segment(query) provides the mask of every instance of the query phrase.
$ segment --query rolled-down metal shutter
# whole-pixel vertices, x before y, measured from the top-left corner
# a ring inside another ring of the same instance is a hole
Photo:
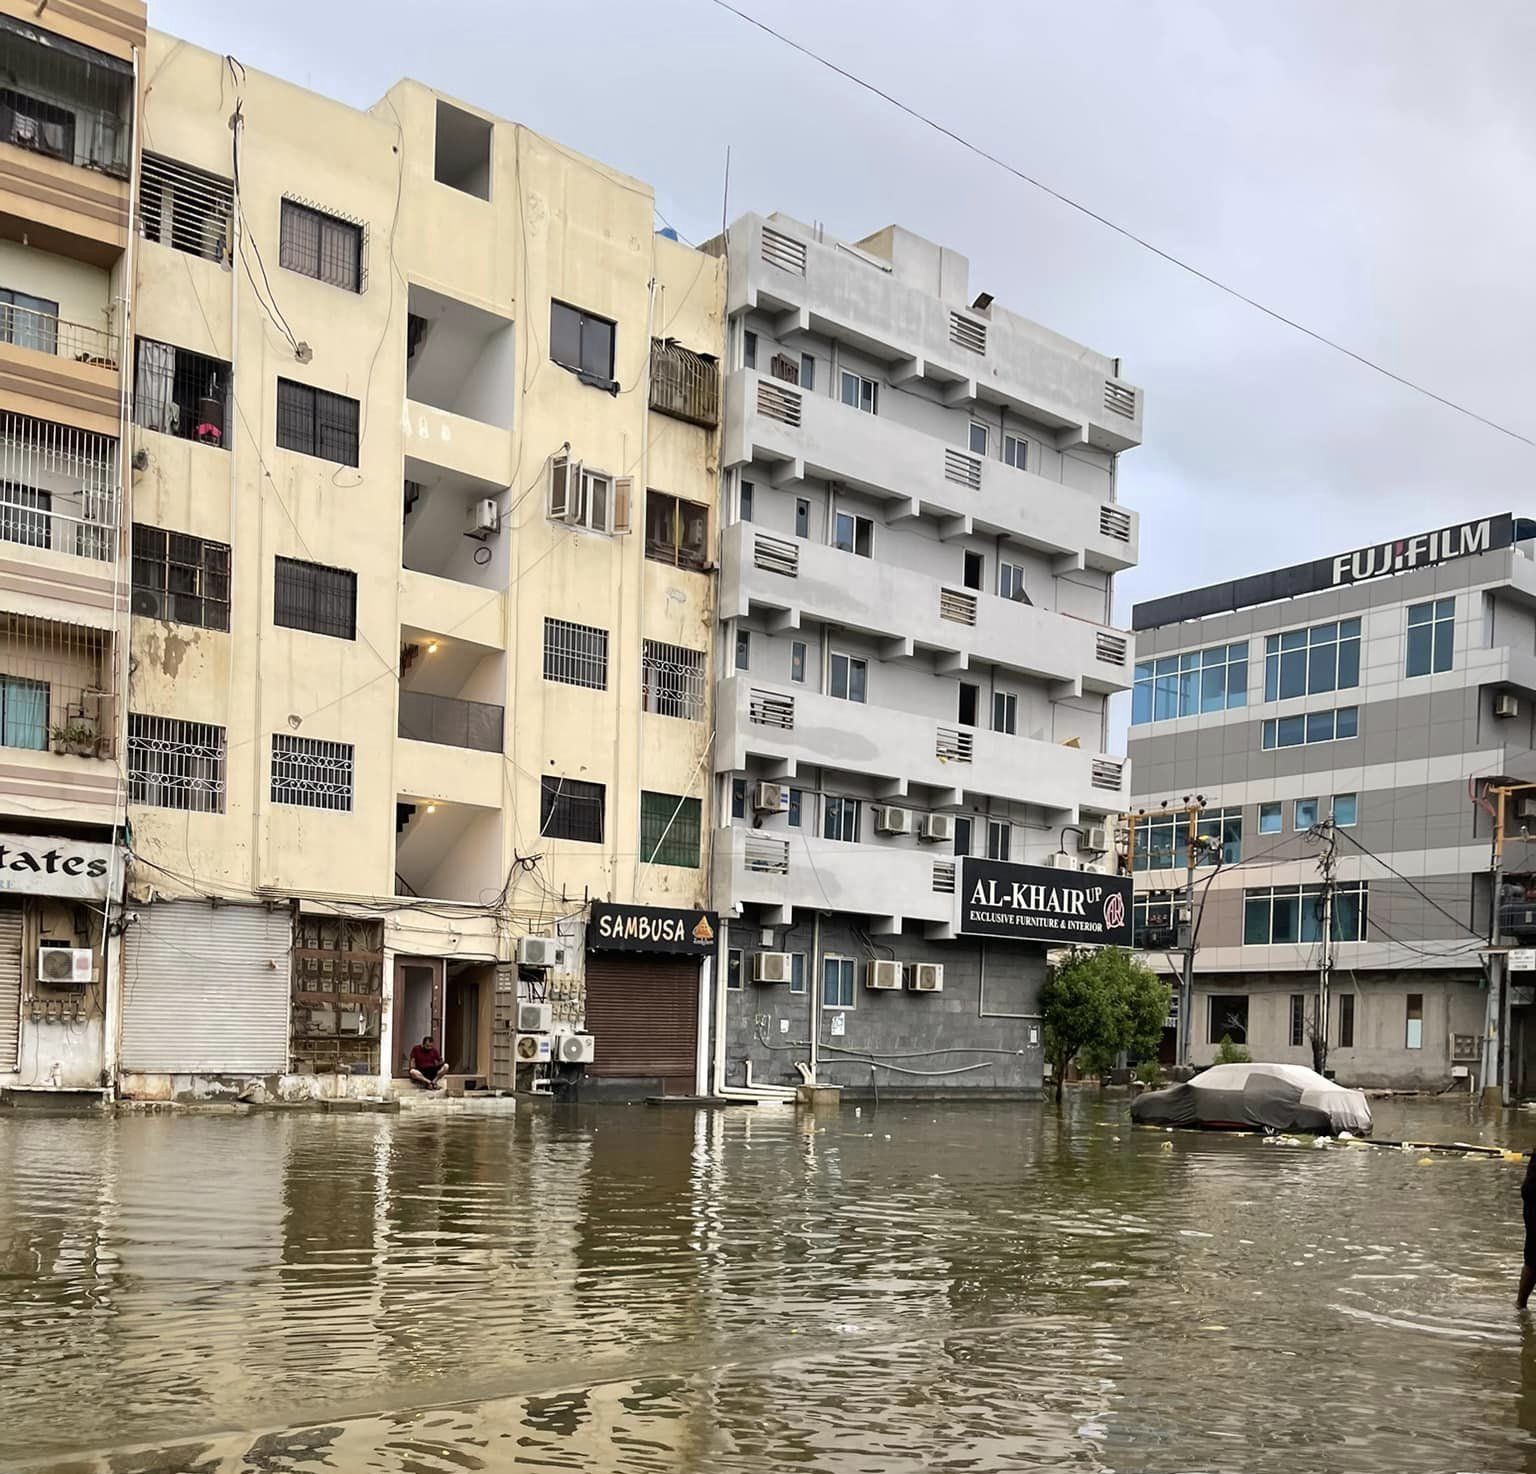
[[[290,1014],[290,954],[293,926],[288,911],[241,905],[213,907],[202,901],[175,901],[146,906],[124,937],[122,1067],[131,1071],[180,1074],[273,1074],[287,1069]]]
[[[21,908],[13,905],[0,907],[0,1070],[15,1070],[19,1064],[23,929]]]
[[[691,1093],[696,1075],[699,964],[695,959],[635,954],[618,955],[589,953],[586,961],[585,1029],[595,1036],[595,1060],[588,1073],[598,1076],[638,1079],[660,1078],[664,1093]]]

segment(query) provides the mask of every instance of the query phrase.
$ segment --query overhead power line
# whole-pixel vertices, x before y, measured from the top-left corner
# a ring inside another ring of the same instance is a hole
[[[1037,189],[1179,269],[1258,312],[1406,388],[1522,444],[1536,449],[1536,438],[1527,435],[1396,372],[1377,361],[1271,307],[1187,261],[1048,184],[869,81],[788,36],[726,0],[710,2],[814,62],[882,100],[914,120],[1021,181]]]

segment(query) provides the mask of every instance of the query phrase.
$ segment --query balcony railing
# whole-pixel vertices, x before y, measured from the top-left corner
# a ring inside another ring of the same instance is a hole
[[[713,428],[719,423],[719,368],[715,360],[682,347],[673,340],[652,339],[650,408],[673,417],[708,428]]]
[[[58,39],[46,31],[7,17],[0,29],[0,141],[121,179],[130,177],[132,68],[116,59]]]
[[[103,329],[62,319],[56,315],[9,303],[0,302],[0,343],[115,370],[119,367],[117,341],[115,335]]]
[[[488,752],[501,752],[503,748],[504,708],[499,705],[434,695],[422,692],[402,690],[400,694],[398,734],[401,738]]]
[[[111,756],[115,747],[114,678],[110,636],[103,631],[15,614],[0,615],[0,747],[97,757]]]
[[[118,523],[117,440],[21,415],[5,414],[0,415],[0,541],[109,562],[115,555]]]

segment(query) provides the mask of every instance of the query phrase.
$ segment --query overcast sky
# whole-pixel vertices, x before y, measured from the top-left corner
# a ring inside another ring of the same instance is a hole
[[[1235,302],[895,111],[705,0],[276,0],[228,9],[199,0],[149,0],[152,25],[361,107],[404,74],[529,126],[655,184],[659,210],[691,241],[719,230],[725,145],[732,146],[730,212],[781,210],[852,239],[895,221],[970,256],[972,288],[1123,361],[1124,374],[1147,391],[1146,444],[1122,459],[1121,498],[1142,513],[1141,567],[1119,581],[1120,614],[1135,600],[1500,510],[1528,511],[1536,451],[1442,408]],[[736,0],[745,9],[1087,205],[1288,315],[1536,439],[1536,6],[1524,0],[1458,5],[1400,0],[1310,0],[1263,7],[1179,0],[977,0],[958,8],[921,0]]]

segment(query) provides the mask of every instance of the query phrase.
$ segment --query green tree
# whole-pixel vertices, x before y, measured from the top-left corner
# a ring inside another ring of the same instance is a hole
[[[1075,951],[1051,969],[1041,995],[1046,1059],[1052,1064],[1058,1101],[1063,1095],[1066,1072],[1074,1061],[1080,1061],[1087,1071],[1110,1069],[1121,1050],[1134,1054],[1152,1054],[1161,1040],[1169,1002],[1168,986],[1124,949],[1104,948],[1092,951]]]
[[[1216,1065],[1246,1063],[1251,1062],[1251,1054],[1245,1046],[1234,1043],[1229,1034],[1223,1034],[1213,1061]]]

